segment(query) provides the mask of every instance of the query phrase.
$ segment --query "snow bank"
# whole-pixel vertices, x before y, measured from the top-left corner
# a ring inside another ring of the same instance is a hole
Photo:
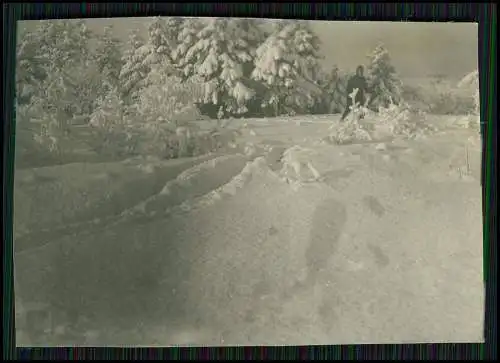
[[[199,164],[184,171],[174,179],[167,182],[163,187],[160,192],[142,201],[131,209],[125,210],[121,215],[126,216],[143,215],[152,216],[161,213],[172,213],[176,211],[189,209],[192,201],[218,188],[228,182],[243,169],[247,161],[246,157],[240,154],[219,156]]]

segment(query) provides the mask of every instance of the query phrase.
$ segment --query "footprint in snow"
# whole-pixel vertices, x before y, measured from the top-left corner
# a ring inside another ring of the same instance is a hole
[[[365,206],[378,217],[382,217],[385,214],[386,210],[385,208],[376,197],[372,196],[365,196],[362,201]]]

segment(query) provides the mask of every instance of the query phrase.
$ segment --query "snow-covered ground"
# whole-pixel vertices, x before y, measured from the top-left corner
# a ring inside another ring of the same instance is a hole
[[[454,126],[456,118],[436,117],[428,119],[440,129],[433,135],[413,140],[397,139],[340,146],[322,142],[338,116],[299,117],[288,118],[233,120],[234,124],[244,124],[240,145],[233,153],[168,161],[151,158],[137,158],[114,163],[78,163],[61,166],[19,170],[15,177],[15,277],[18,345],[76,344],[83,345],[287,345],[369,343],[460,342],[482,341],[483,316],[482,208],[480,178],[480,139],[477,131]]]

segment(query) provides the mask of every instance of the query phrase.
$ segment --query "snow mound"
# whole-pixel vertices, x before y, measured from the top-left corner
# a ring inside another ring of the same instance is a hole
[[[193,205],[193,207],[203,207],[211,205],[227,196],[235,196],[239,190],[243,189],[256,175],[272,175],[272,171],[270,170],[264,157],[257,157],[255,160],[248,162],[241,172],[235,176],[227,183],[199,198]]]
[[[245,156],[240,154],[219,156],[189,168],[180,173],[176,178],[165,183],[163,187],[158,193],[153,195],[131,208],[122,213],[123,216],[145,215],[155,215],[159,212],[169,212],[174,208],[179,208],[182,210],[190,210],[192,201],[228,182],[232,177],[240,172],[244,167],[247,160]]]
[[[235,158],[239,158],[239,155],[223,155],[214,158],[210,160],[204,162],[194,167],[188,169],[180,174],[177,178],[178,181],[189,182],[194,178],[200,175],[200,173],[206,172],[208,170],[213,169],[226,162]]]
[[[296,145],[284,151],[282,158],[283,166],[280,173],[286,180],[293,180],[305,182],[310,181],[316,181],[320,179],[321,175],[320,173],[314,165],[312,161],[317,154],[313,149],[306,148]]]
[[[247,162],[245,166],[241,169],[241,172],[235,175],[226,182],[203,194],[203,192],[193,193],[192,186],[187,189],[179,186],[178,181],[174,181],[166,186],[160,196],[152,198],[136,207],[135,212],[139,211],[142,213],[147,212],[152,215],[156,214],[157,210],[152,210],[150,206],[154,203],[162,208],[165,214],[176,215],[183,213],[193,212],[211,206],[220,201],[228,197],[233,197],[257,176],[262,176],[265,178],[278,178],[269,168],[265,157],[258,157],[252,161]],[[177,203],[168,202],[165,198],[166,195],[173,196],[177,199]],[[205,183],[205,191],[210,189]],[[200,178],[200,181],[206,181],[206,178]],[[217,172],[222,174],[222,171]],[[215,185],[212,182],[211,186]]]

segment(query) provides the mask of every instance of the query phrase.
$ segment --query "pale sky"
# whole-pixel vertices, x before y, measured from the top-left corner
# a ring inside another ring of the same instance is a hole
[[[330,66],[336,64],[344,71],[354,71],[358,64],[366,64],[366,54],[379,43],[383,42],[390,53],[395,68],[402,77],[409,78],[417,78],[438,75],[458,79],[476,69],[478,62],[478,23],[376,22],[365,21],[361,22],[343,21],[311,21],[312,27],[319,37],[322,43],[323,64]],[[118,37],[125,40],[130,30],[135,27],[145,31],[150,18],[121,18],[101,19],[87,19],[88,27],[97,33],[101,32],[104,27],[112,24]]]

